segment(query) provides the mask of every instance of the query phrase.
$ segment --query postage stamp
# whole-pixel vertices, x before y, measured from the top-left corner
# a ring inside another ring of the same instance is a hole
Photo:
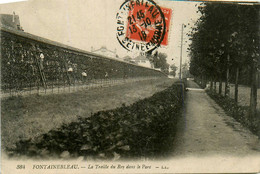
[[[117,22],[117,39],[123,48],[129,51],[137,51],[144,52],[153,51],[161,45],[168,45],[168,37],[169,25],[171,17],[172,11],[171,9],[165,8],[159,6],[152,0],[128,0],[123,3],[120,7],[119,11],[116,16]]]

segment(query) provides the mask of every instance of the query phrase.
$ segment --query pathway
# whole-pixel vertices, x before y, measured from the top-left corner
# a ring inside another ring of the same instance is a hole
[[[226,115],[222,108],[221,108],[208,96],[204,90],[199,88],[199,87],[196,83],[192,81],[188,81],[188,87],[185,110],[182,118],[178,126],[179,131],[178,131],[175,145],[174,156],[197,156],[220,155],[242,156],[255,155],[260,155],[260,140],[254,135],[242,126],[232,118]]]

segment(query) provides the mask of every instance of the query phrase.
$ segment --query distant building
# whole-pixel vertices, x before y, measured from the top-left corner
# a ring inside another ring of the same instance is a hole
[[[99,49],[95,50],[92,48],[91,47],[91,52],[97,54],[102,55],[108,57],[115,58],[119,59],[119,57],[116,53],[116,49],[115,51],[108,50],[105,46],[103,46]]]
[[[147,56],[141,55],[140,55],[133,59],[134,62],[139,65],[144,67],[153,68],[153,66],[150,61],[145,57]]]
[[[0,25],[4,27],[10,28],[22,31],[24,31],[20,24],[19,16],[17,14],[16,16],[14,12],[13,14],[0,14]]]
[[[126,62],[136,64],[136,63],[133,58],[129,57],[131,56],[126,56],[122,58],[124,59],[123,60]]]

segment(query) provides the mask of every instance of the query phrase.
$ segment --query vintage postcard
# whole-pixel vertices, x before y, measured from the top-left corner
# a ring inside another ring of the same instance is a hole
[[[259,53],[260,25],[260,1],[214,1],[140,0],[16,0],[12,1],[0,1],[1,113],[1,174],[68,174],[105,173],[260,173],[260,57]]]

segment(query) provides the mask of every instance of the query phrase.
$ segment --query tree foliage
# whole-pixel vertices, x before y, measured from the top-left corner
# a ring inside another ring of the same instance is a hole
[[[231,70],[237,67],[244,69],[248,69],[255,60],[259,58],[259,5],[244,5],[238,4],[216,3],[206,3],[199,6],[198,11],[201,15],[192,31],[189,35],[191,36],[190,53],[191,58],[190,69],[191,73],[196,76],[204,75],[212,79],[223,79],[228,66]]]
[[[169,75],[176,76],[176,72],[178,68],[177,67],[175,64],[171,64],[173,65],[170,65],[170,70],[172,70],[168,73],[171,74]]]
[[[158,51],[157,51],[153,54],[149,52],[150,53],[146,53],[146,56],[154,66],[154,68],[161,69],[161,71],[165,73],[166,74],[170,73],[169,72],[169,63],[168,65],[166,58],[167,60],[167,54],[165,53],[158,53]]]
[[[166,57],[167,59],[167,54],[165,53],[159,53],[157,57],[156,55],[154,58],[154,67],[156,68],[160,68],[162,72],[166,73],[167,75],[169,72],[169,64],[167,62]]]
[[[260,5],[258,4],[224,3],[204,3],[199,6],[198,11],[201,15],[192,31],[189,35],[191,36],[190,53],[191,58],[190,63],[190,72],[196,77],[200,76],[203,85],[205,85],[205,79],[217,81],[225,80],[225,96],[229,96],[229,82],[235,82],[235,97],[237,100],[238,90],[238,83],[246,83],[244,80],[246,79],[247,85],[251,86],[250,100],[249,119],[252,124],[254,123],[254,119],[256,115],[257,97],[257,71],[259,67],[260,58],[259,53],[259,46],[260,30],[259,26],[260,18]]]
[[[182,63],[182,72],[181,70],[182,74],[182,78],[189,78],[190,76],[189,67],[188,63],[184,63],[183,65]]]

